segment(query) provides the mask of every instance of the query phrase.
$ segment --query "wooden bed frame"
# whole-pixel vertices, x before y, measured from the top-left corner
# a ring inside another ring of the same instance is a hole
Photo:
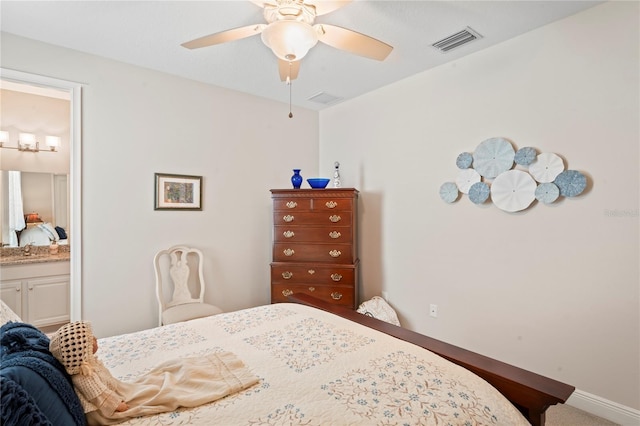
[[[486,380],[498,390],[515,406],[519,409],[532,425],[541,426],[545,425],[545,412],[549,406],[565,402],[574,391],[575,387],[461,348],[359,313],[347,307],[333,304],[302,293],[297,293],[287,297],[289,301],[314,307],[332,313],[424,348],[441,356],[446,359],[467,369]]]

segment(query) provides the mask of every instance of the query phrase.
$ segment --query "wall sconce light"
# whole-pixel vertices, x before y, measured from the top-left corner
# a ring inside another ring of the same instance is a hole
[[[33,133],[20,132],[18,137],[17,146],[5,146],[5,144],[9,142],[9,131],[0,131],[0,148],[9,149],[15,149],[20,151],[33,152],[40,152],[39,143],[36,139],[36,137]],[[45,142],[50,152],[56,152],[58,147],[61,145],[61,137],[48,135],[45,138]]]
[[[49,148],[52,151],[56,151],[58,146],[60,146],[61,138],[57,136],[51,136],[47,135],[45,139],[46,144]]]
[[[36,140],[35,135],[31,133],[20,133],[18,140],[18,149],[22,151],[26,151],[37,152],[39,151],[39,144]]]

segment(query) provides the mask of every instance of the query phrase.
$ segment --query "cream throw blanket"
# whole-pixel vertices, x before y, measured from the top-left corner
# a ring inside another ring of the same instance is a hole
[[[170,360],[159,365],[133,382],[123,382],[115,379],[99,360],[93,364],[93,374],[87,376],[80,374],[71,376],[86,413],[88,425],[103,425],[119,423],[130,418],[171,411],[181,407],[195,407],[221,398],[249,387],[257,382],[258,378],[247,369],[242,361],[229,351],[200,357],[193,357]],[[90,388],[95,389],[95,383],[89,382],[98,379],[118,395],[128,404],[129,409],[123,412],[114,411],[120,400],[104,397],[110,392],[104,392],[89,400],[84,396]]]

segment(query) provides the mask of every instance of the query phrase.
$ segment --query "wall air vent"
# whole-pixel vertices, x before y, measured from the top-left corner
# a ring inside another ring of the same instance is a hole
[[[324,92],[320,92],[308,98],[308,100],[314,102],[326,105],[329,105],[337,102],[343,99],[344,98],[338,97]]]
[[[467,27],[463,30],[458,32],[432,44],[432,46],[444,53],[483,37],[478,33],[469,27]]]

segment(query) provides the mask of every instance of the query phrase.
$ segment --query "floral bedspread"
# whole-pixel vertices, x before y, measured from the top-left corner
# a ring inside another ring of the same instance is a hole
[[[126,381],[143,374],[159,363],[172,358],[200,355],[220,351],[233,351],[261,380],[251,388],[202,406],[127,421],[126,425],[393,425],[528,425],[527,421],[499,392],[478,376],[426,350],[328,313],[302,305],[282,303],[243,310],[100,340],[100,348],[97,354],[117,378]]]

